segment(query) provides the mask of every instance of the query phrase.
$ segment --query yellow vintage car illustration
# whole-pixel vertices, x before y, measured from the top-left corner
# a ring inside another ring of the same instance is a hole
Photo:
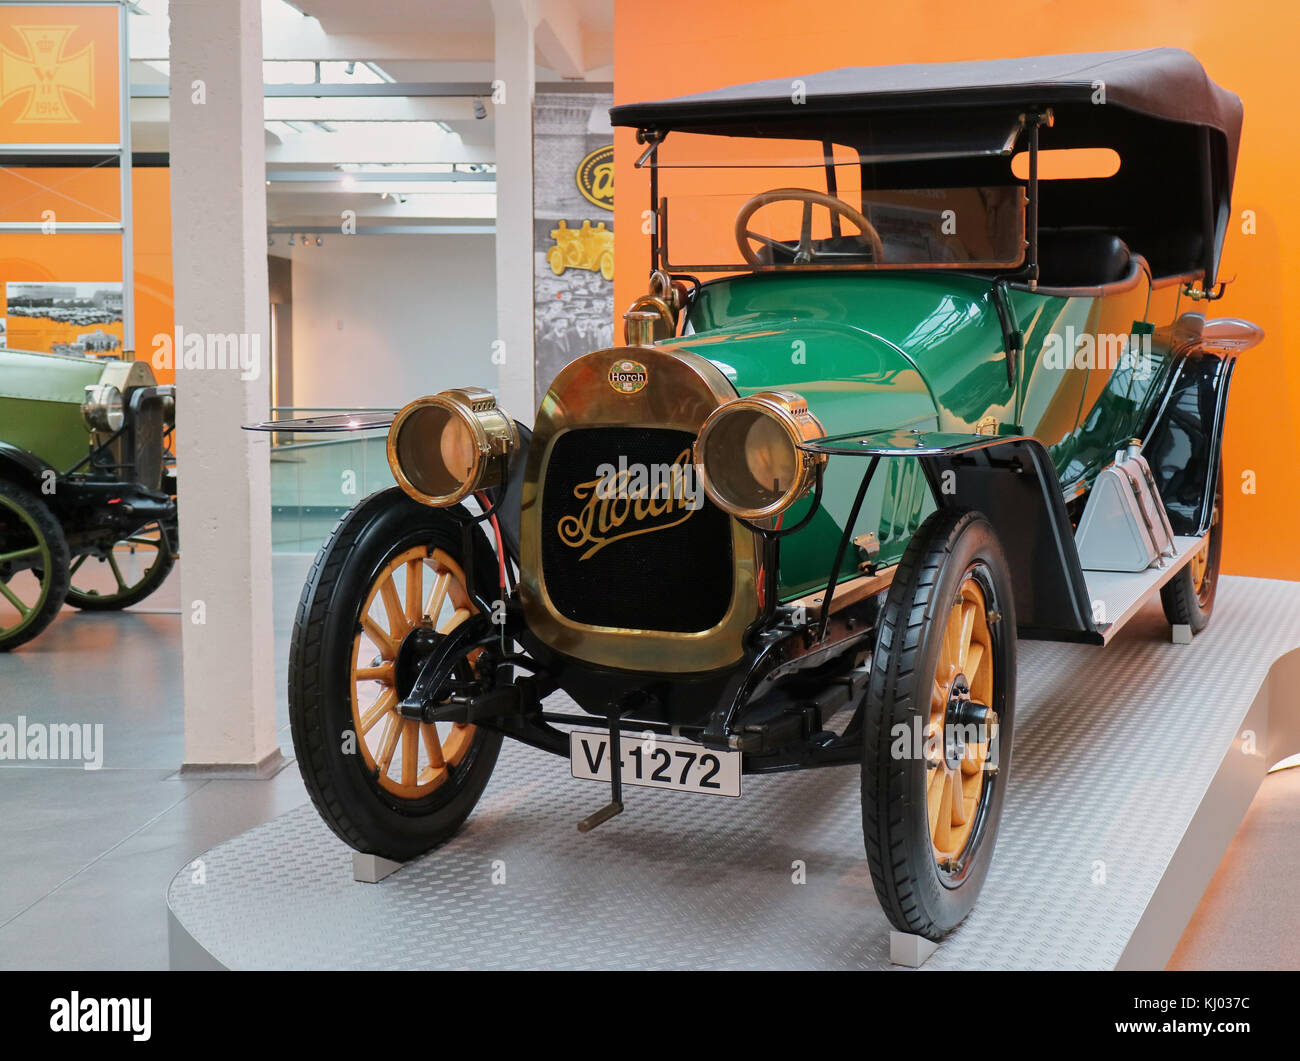
[[[556,243],[548,252],[547,261],[555,275],[562,275],[568,267],[600,272],[604,280],[612,282],[614,275],[614,233],[601,221],[594,228],[589,220],[584,220],[579,230],[570,229],[565,220],[560,220],[557,228],[551,230],[550,236]]]

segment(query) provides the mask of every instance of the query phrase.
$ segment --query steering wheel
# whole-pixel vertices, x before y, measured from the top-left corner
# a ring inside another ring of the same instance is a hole
[[[883,245],[877,230],[863,214],[842,200],[830,195],[804,188],[779,188],[760,193],[745,203],[737,214],[735,229],[737,243],[747,263],[755,267],[761,267],[765,264],[750,244],[751,240],[760,242],[771,250],[793,255],[794,264],[812,264],[818,256],[812,245],[812,207],[819,204],[831,212],[833,222],[837,216],[843,216],[858,228],[862,239],[869,242],[873,263],[883,263]],[[752,231],[748,227],[749,220],[757,210],[769,204],[782,201],[798,201],[803,203],[800,238],[796,247]],[[842,253],[822,253],[822,257],[845,257]]]

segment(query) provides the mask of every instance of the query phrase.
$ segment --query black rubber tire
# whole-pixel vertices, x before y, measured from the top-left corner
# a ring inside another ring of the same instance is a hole
[[[1224,497],[1223,472],[1220,463],[1214,507],[1215,516],[1210,529],[1207,565],[1200,593],[1195,587],[1190,566],[1186,564],[1161,590],[1161,600],[1165,616],[1171,625],[1188,625],[1194,635],[1207,627],[1211,618],[1216,595],[1221,562]]]
[[[52,622],[62,606],[67,594],[69,579],[69,548],[61,526],[47,505],[31,492],[11,482],[0,480],[0,493],[11,503],[25,510],[32,519],[50,551],[52,569],[49,587],[43,605],[26,625],[9,635],[0,634],[0,652],[6,652],[35,638]]]
[[[66,603],[82,611],[118,611],[139,603],[154,593],[164,582],[173,568],[175,560],[170,551],[164,548],[160,552],[160,557],[141,582],[127,592],[109,597],[84,594],[69,586]]]
[[[882,613],[864,702],[862,789],[863,833],[873,884],[882,908],[895,928],[937,941],[957,926],[973,907],[990,865],[1010,766],[1015,695],[1016,643],[1013,590],[1007,561],[991,525],[979,512],[943,508],[931,515],[913,535],[889,590]],[[997,772],[987,778],[976,823],[961,860],[960,872],[952,876],[939,869],[932,846],[926,800],[927,767],[923,756],[893,754],[897,735],[928,723],[931,688],[949,608],[969,572],[982,579],[988,610],[1000,612],[1002,619],[991,626],[994,667],[994,708],[998,715]]]
[[[460,528],[446,512],[419,504],[395,487],[370,495],[344,515],[318,553],[300,599],[291,640],[288,673],[288,701],[294,750],[305,785],[321,817],[342,840],[357,850],[404,862],[416,857],[451,838],[471,813],[490,777],[503,739],[501,733],[478,725],[472,746],[451,780],[420,801],[405,800],[380,788],[370,775],[360,754],[344,751],[344,738],[353,728],[349,688],[351,647],[366,593],[381,567],[392,557],[415,545],[441,549],[463,566]],[[475,578],[480,587],[496,586],[497,573],[494,555],[481,531],[476,532]]]

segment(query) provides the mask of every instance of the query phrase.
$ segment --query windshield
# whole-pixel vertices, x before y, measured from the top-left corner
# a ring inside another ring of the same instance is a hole
[[[792,269],[906,269],[911,268],[1014,269],[1025,261],[1025,194],[1021,183],[964,187],[878,187],[869,155],[843,145],[822,142],[673,133],[640,163],[654,168],[660,200],[659,245],[663,268],[678,272],[735,272]]]

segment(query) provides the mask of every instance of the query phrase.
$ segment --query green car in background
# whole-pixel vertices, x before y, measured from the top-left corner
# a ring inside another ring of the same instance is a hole
[[[175,563],[178,547],[175,475],[170,440],[175,418],[174,387],[158,385],[148,364],[0,349],[0,651],[7,651],[34,638],[47,627],[65,602],[84,610],[116,610],[140,602],[160,586]]]
[[[417,398],[392,418],[358,414],[260,428],[311,431],[389,427],[388,458],[398,486],[368,497],[344,517],[321,550],[301,598],[289,659],[289,708],[298,763],[320,815],[358,850],[408,860],[453,836],[482,794],[505,736],[567,759],[572,777],[607,784],[610,799],[577,825],[585,833],[620,813],[628,785],[741,798],[743,776],[846,765],[860,766],[864,846],[879,904],[895,928],[938,940],[969,913],[988,871],[1011,768],[1018,639],[1037,638],[1105,645],[1156,595],[1179,639],[1202,630],[1213,611],[1222,540],[1221,440],[1235,358],[1263,338],[1255,324],[1200,312],[1224,292],[1217,281],[1243,109],[1186,51],[1155,50],[842,70],[612,108],[612,124],[636,129],[648,202],[651,283],[626,314],[626,344],[577,357],[552,380],[530,431],[475,388]]]

